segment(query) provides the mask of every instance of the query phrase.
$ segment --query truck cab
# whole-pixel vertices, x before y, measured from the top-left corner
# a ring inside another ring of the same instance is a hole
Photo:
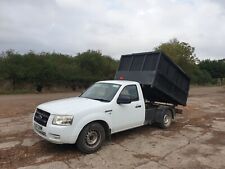
[[[105,136],[118,132],[143,125],[145,121],[145,104],[141,88],[139,83],[130,81],[125,81],[111,80],[109,81],[99,81],[94,84],[78,97],[71,98],[53,101],[39,105],[35,112],[33,123],[34,129],[36,133],[45,139],[54,143],[76,143],[80,133],[84,128],[86,126],[95,123],[99,123],[104,129]],[[91,138],[93,136],[89,134]]]

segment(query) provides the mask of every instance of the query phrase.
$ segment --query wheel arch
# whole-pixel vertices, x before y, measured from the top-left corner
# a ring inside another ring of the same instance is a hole
[[[176,113],[175,108],[174,107],[170,107],[167,109],[171,112],[172,118],[173,119],[175,119]]]
[[[82,126],[79,130],[79,133],[77,137],[78,138],[81,133],[81,132],[85,127],[91,123],[95,123],[94,122],[101,124],[103,126],[106,136],[107,139],[110,139],[111,137],[111,128],[110,128],[108,123],[104,120],[100,119],[95,119],[97,120],[93,120],[88,122],[83,125]]]
[[[84,126],[84,127],[89,124],[94,122],[98,123],[102,125],[105,131],[106,137],[109,138],[110,138],[111,132],[111,130],[107,122],[103,120],[95,120],[91,122],[90,122]]]
[[[156,110],[155,122],[156,120],[156,122],[160,122],[160,121],[162,117],[166,111],[170,111],[172,116],[172,119],[175,119],[175,109],[172,107],[162,106],[160,107]]]

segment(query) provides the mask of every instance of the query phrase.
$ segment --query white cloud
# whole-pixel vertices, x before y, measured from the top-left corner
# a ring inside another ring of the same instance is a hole
[[[99,49],[104,53],[118,58],[122,54],[134,52],[149,51],[161,43],[175,37],[179,40],[187,42],[196,48],[197,56],[202,59],[210,57],[213,58],[221,58],[225,57],[225,52],[223,49],[223,44],[225,37],[225,5],[224,1],[219,0],[215,1],[209,0],[144,0],[116,0],[112,1],[104,0],[39,0],[0,0],[0,50],[5,50],[11,48],[21,52],[25,52],[29,50],[40,51],[55,51],[64,53],[75,54],[90,49]]]

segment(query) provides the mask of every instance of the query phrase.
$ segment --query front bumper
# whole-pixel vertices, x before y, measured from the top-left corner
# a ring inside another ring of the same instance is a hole
[[[33,130],[40,136],[46,140],[47,140],[50,142],[58,144],[65,144],[63,143],[70,144],[74,144],[76,141],[77,137],[75,134],[74,129],[72,125],[70,126],[62,126],[54,125],[52,124],[53,116],[54,115],[50,115],[50,116],[47,123],[46,127],[40,124],[33,120]]]

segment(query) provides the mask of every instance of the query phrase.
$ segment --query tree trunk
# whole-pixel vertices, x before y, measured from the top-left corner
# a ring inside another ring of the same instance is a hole
[[[16,81],[13,77],[12,82],[12,86],[13,92],[15,90],[16,82]]]

